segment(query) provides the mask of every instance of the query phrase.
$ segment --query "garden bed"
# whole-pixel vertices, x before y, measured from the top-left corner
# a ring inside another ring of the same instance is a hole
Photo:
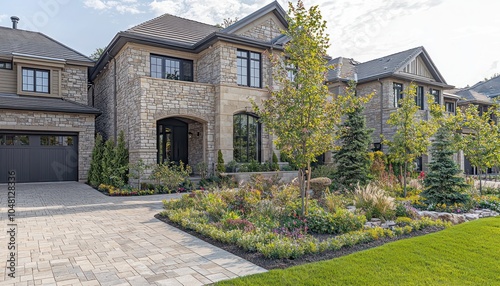
[[[182,227],[181,225],[171,221],[168,217],[158,214],[154,217],[160,220],[189,234],[194,236],[208,243],[218,247],[253,263],[268,270],[275,269],[282,269],[307,263],[331,259],[347,255],[356,252],[372,248],[394,241],[423,235],[436,232],[445,229],[442,227],[430,226],[423,229],[399,236],[390,238],[386,237],[373,241],[361,244],[354,245],[350,247],[342,247],[341,249],[334,251],[325,251],[320,253],[304,255],[304,256],[294,259],[273,259],[267,258],[259,252],[248,252],[236,245],[232,244],[226,244],[187,228]],[[315,235],[319,239],[331,238],[333,235]]]

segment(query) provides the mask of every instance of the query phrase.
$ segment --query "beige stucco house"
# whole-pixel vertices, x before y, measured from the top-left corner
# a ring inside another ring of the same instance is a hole
[[[8,182],[8,170],[15,170],[17,182],[64,181],[86,181],[95,134],[95,118],[100,112],[96,109],[88,106],[87,88],[89,68],[95,63],[85,56],[41,33],[17,29],[18,17],[12,17],[13,27],[0,27],[0,183]]]
[[[336,67],[328,74],[328,84],[331,91],[336,94],[341,94],[345,90],[348,81],[353,80],[357,82],[356,91],[358,95],[368,94],[374,92],[374,95],[365,108],[367,127],[373,129],[372,137],[375,151],[376,149],[387,151],[387,147],[381,144],[381,135],[390,140],[396,129],[387,124],[390,114],[398,109],[398,101],[402,95],[402,91],[412,83],[417,84],[416,103],[421,109],[420,114],[422,118],[427,119],[431,116],[425,93],[434,96],[435,101],[445,106],[447,112],[455,112],[459,97],[443,91],[453,88],[445,80],[431,59],[424,47],[417,47],[412,49],[385,56],[362,63],[349,58],[338,57],[329,62]],[[416,162],[419,170],[427,170],[426,165],[431,160],[430,155],[425,155]],[[456,161],[463,167],[463,155],[460,153],[455,156]]]
[[[257,102],[269,96],[267,87],[272,85],[270,63],[265,53],[271,50],[282,50],[283,37],[280,31],[286,28],[285,12],[277,2],[273,2],[226,28],[222,28],[166,14],[133,27],[116,35],[107,47],[91,73],[92,85],[89,90],[92,104],[104,113],[96,120],[96,129],[107,138],[116,139],[120,131],[124,132],[127,141],[132,163],[142,159],[147,165],[168,161],[182,161],[192,166],[205,161],[211,170],[216,162],[217,152],[221,150],[226,163],[232,160],[243,162],[254,160],[263,162],[272,158],[273,146],[272,142],[252,112],[251,99]]]

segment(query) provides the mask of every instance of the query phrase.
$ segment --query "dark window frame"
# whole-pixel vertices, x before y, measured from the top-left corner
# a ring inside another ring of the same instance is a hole
[[[424,87],[422,86],[417,86],[416,89],[416,98],[415,96],[416,105],[421,109],[419,110],[424,110],[425,106],[425,96]]]
[[[249,51],[250,50],[237,49],[237,81],[238,85],[242,86],[246,86],[256,88],[262,88],[262,54],[257,52]],[[252,65],[251,65],[253,61],[258,63],[258,85],[252,85],[252,78],[251,73]],[[246,80],[241,80],[244,83],[240,83],[240,78],[244,76],[239,73],[239,60],[246,61]],[[252,55],[258,55],[258,60],[252,58]],[[240,56],[239,53],[246,53],[246,57]]]
[[[255,160],[262,163],[261,153],[262,145],[262,126],[257,116],[251,113],[247,113],[243,112],[244,113],[237,113],[233,115],[233,158],[236,162],[241,163],[247,163],[251,161],[251,160]],[[250,143],[251,136],[249,125],[249,118],[253,118],[257,124],[256,134],[256,138],[251,139],[255,141],[256,146],[255,155],[254,159],[249,157],[250,153],[251,155],[250,148],[251,144]],[[245,126],[246,134],[238,135],[235,126],[235,118],[238,116],[246,116],[246,128]],[[243,160],[237,157],[236,154],[235,142],[237,142],[241,137],[246,143],[246,148],[244,148],[245,153],[247,160]]]
[[[13,65],[12,62],[2,61],[0,61],[0,69],[11,70],[13,69]]]
[[[394,103],[394,107],[400,107],[399,101],[403,98],[403,84],[401,83],[394,82],[393,85],[393,89]]]
[[[173,57],[154,54],[150,54],[150,77],[157,78],[175,80],[191,82],[195,81],[194,80],[194,64],[193,60],[184,59],[180,58]],[[166,64],[167,60],[170,61],[179,62],[179,73],[178,78],[167,77],[166,70],[167,69]],[[153,76],[152,66],[153,67],[152,61],[153,57],[161,60],[161,77]],[[186,70],[185,63],[190,65],[189,71],[190,75],[186,75]],[[190,76],[187,80],[186,76]]]
[[[25,92],[32,92],[39,93],[50,94],[51,86],[50,70],[33,68],[25,67],[23,67],[21,71],[22,83],[21,81],[22,91]],[[37,90],[37,72],[46,73],[47,73],[47,91],[43,91],[43,84],[41,87],[42,87],[42,91]],[[24,71],[32,71],[33,73],[33,90],[27,89],[24,88],[25,79],[24,75]]]
[[[433,97],[434,95],[434,103],[439,104],[441,104],[440,95],[441,97],[441,92],[440,90],[431,88],[430,91],[430,93]]]
[[[455,102],[451,101],[446,101],[444,102],[445,106],[445,111],[451,113],[456,114],[456,109]],[[449,104],[451,104],[453,110],[451,112],[448,108]]]

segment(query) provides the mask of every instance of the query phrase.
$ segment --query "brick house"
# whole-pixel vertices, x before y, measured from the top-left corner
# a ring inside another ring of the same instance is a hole
[[[0,179],[0,183],[7,183],[9,170],[16,170],[18,182],[63,181],[86,181],[95,134],[95,118],[100,112],[96,109],[88,106],[87,88],[89,68],[95,64],[92,60],[70,48],[41,33],[17,29],[18,17],[12,17],[13,27],[0,27]]]
[[[380,149],[386,151],[386,147],[382,146],[380,134],[390,140],[396,129],[386,124],[391,113],[397,109],[397,103],[402,95],[402,91],[413,82],[417,85],[417,92],[416,103],[421,108],[420,115],[425,119],[430,117],[429,107],[424,95],[429,93],[435,97],[435,101],[445,106],[449,112],[455,112],[456,107],[459,97],[443,91],[454,87],[446,82],[426,51],[422,46],[361,63],[348,58],[339,57],[331,60],[330,64],[335,65],[335,69],[331,70],[328,75],[328,81],[329,89],[335,94],[342,94],[347,86],[347,82],[351,80],[357,81],[356,93],[360,95],[375,92],[374,96],[367,104],[365,108],[367,127],[373,129],[372,137],[375,150]],[[420,170],[426,170],[426,165],[430,160],[430,155],[425,155],[417,160],[417,165]],[[459,153],[455,159],[462,165],[462,157]],[[332,160],[328,157],[327,162]]]
[[[88,89],[93,105],[104,113],[96,119],[96,128],[106,138],[116,139],[119,132],[123,131],[127,140],[132,163],[142,159],[147,165],[168,161],[182,161],[192,166],[205,161],[212,170],[216,161],[217,151],[221,150],[226,163],[232,160],[243,162],[254,160],[262,162],[271,159],[273,150],[272,141],[252,113],[251,98],[257,102],[269,96],[266,86],[272,86],[270,63],[265,53],[270,50],[283,50],[281,30],[286,28],[285,12],[277,2],[273,2],[226,28],[222,28],[166,14],[143,23],[117,34],[107,47],[91,73],[92,86]]]

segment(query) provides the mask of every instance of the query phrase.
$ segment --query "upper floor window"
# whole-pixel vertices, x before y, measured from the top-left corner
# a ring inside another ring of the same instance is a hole
[[[425,99],[424,92],[424,87],[420,86],[417,87],[416,96],[416,105],[420,107],[421,110],[425,109],[424,108],[424,97]]]
[[[189,81],[193,81],[193,62],[190,60],[180,59],[168,57],[163,56],[151,55],[150,59],[151,65],[151,77],[158,78],[176,80]]]
[[[242,50],[237,50],[237,84],[240,85],[261,88],[261,54],[254,52]]]
[[[11,70],[12,68],[12,63],[10,62],[4,62],[0,61],[0,69],[7,69]]]
[[[394,107],[398,107],[400,106],[399,101],[400,100],[403,98],[403,85],[399,83],[394,83],[393,86],[393,93],[394,103]]]
[[[438,104],[442,103],[440,101],[440,90],[432,89],[430,89],[430,93],[433,97],[434,95],[434,103]]]
[[[28,68],[22,68],[22,90],[30,92],[49,93],[49,77],[50,73],[48,70],[44,70]]]
[[[455,104],[454,102],[450,102],[446,101],[445,104],[445,108],[446,112],[452,113],[455,114]]]

